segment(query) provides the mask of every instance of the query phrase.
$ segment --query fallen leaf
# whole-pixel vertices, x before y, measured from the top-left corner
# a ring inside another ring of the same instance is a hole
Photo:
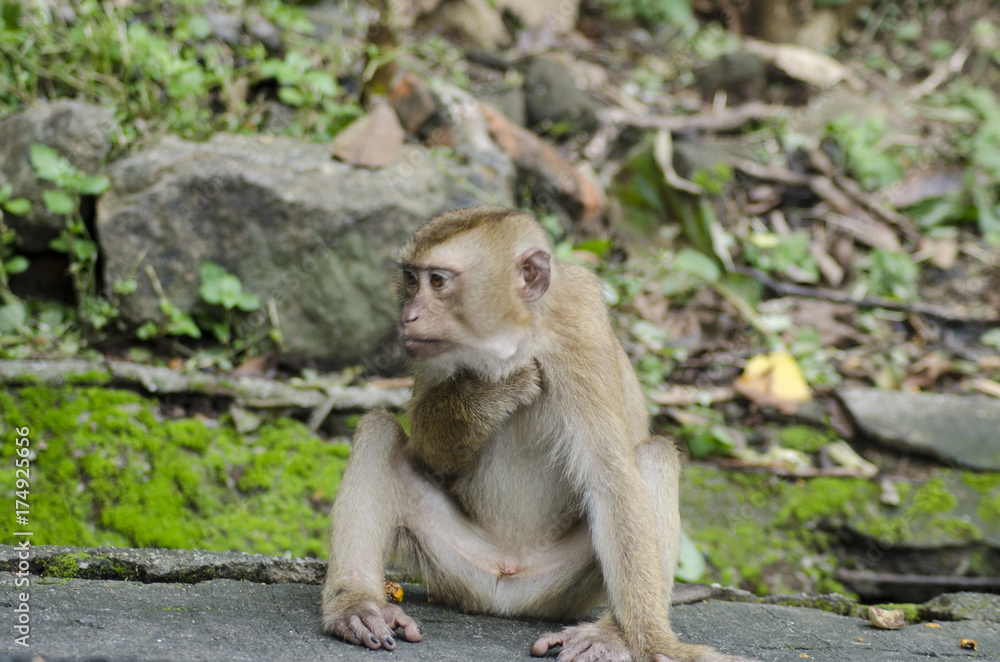
[[[826,455],[834,464],[850,469],[858,475],[864,478],[872,478],[879,473],[879,468],[858,455],[844,440],[825,445],[823,451]]]
[[[793,413],[799,403],[811,401],[811,394],[807,383],[795,358],[787,352],[774,352],[770,354],[756,356],[748,361],[743,374],[733,383],[736,390],[749,399],[759,404],[773,406],[786,413]]]
[[[860,636],[858,636],[857,639],[859,642],[863,642],[863,638]]]
[[[781,70],[790,77],[823,88],[830,87],[840,81],[851,77],[848,69],[833,58],[809,48],[792,44],[775,44],[749,39],[745,41],[747,51],[760,56]]]
[[[391,579],[385,578],[383,587],[384,593],[387,600],[392,603],[397,604],[401,603],[404,593],[401,585],[397,582]]]
[[[962,638],[960,641],[960,648],[973,650],[974,651],[978,651],[977,645],[977,641],[972,639]]]
[[[903,381],[904,390],[915,392],[933,387],[941,376],[951,371],[952,367],[951,361],[938,352],[931,352],[910,366],[908,370],[909,374]]]
[[[874,606],[870,606],[868,612],[869,619],[872,624],[881,629],[888,629],[893,630],[902,628],[905,623],[903,611],[898,609],[894,610],[887,610]]]
[[[925,623],[924,626],[928,628],[935,628],[939,629],[943,627],[940,624],[936,623]]]
[[[881,482],[881,492],[880,501],[884,504],[893,506],[897,506],[902,502],[899,494],[898,489],[893,481],[887,477],[884,477]]]
[[[276,372],[278,364],[278,360],[277,355],[268,353],[251,357],[247,359],[232,371],[232,375],[251,376],[258,376],[273,377]]]
[[[1000,398],[1000,383],[983,378],[981,378],[972,380],[971,386],[975,389],[981,392],[994,397]]]
[[[810,656],[804,653],[802,653],[798,656],[801,658],[810,658],[811,660]]]
[[[353,122],[336,136],[331,147],[331,155],[349,164],[372,168],[384,167],[396,160],[402,151],[405,134],[396,113],[383,99],[369,113]]]

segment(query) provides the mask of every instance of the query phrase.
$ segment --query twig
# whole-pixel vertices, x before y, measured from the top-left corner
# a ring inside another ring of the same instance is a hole
[[[971,52],[970,47],[962,46],[948,59],[937,64],[932,72],[918,85],[912,88],[907,92],[907,96],[911,102],[916,101],[931,93],[950,78],[961,71]]]
[[[754,278],[782,296],[799,296],[849,304],[857,307],[878,308],[926,315],[949,321],[967,322],[993,324],[1000,322],[1000,316],[988,317],[978,317],[971,314],[948,310],[939,306],[922,302],[904,302],[878,297],[853,298],[847,293],[821,288],[816,288],[780,282],[760,270],[738,267],[734,271]]]
[[[910,240],[915,242],[920,239],[920,234],[911,220],[902,214],[891,209],[875,196],[865,193],[855,181],[838,172],[832,162],[817,146],[813,145],[805,148],[814,167],[834,182],[850,199],[882,220],[897,228]]]
[[[0,383],[13,384],[112,384],[139,388],[153,395],[168,393],[191,393],[232,398],[238,405],[249,408],[290,408],[310,410],[328,406],[327,413],[332,410],[365,410],[377,407],[401,408],[409,398],[409,388],[329,387],[323,390],[297,387],[286,383],[260,377],[224,375],[197,372],[183,373],[165,367],[151,366],[121,361],[31,361],[7,360],[0,362]]]
[[[699,114],[688,116],[664,116],[642,115],[619,109],[605,109],[598,112],[599,119],[614,124],[625,124],[639,128],[653,128],[676,132],[695,130],[710,131],[725,131],[734,130],[751,121],[778,117],[788,113],[787,107],[751,102],[744,105],[728,109],[716,114]]]

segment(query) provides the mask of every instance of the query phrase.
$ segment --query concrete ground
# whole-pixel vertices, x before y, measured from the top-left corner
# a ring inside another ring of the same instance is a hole
[[[528,660],[528,647],[536,636],[559,626],[549,623],[463,614],[428,601],[424,588],[405,584],[404,608],[422,623],[425,639],[418,645],[400,641],[395,652],[369,651],[333,639],[321,633],[317,614],[321,587],[312,582],[321,563],[238,555],[212,555],[200,552],[150,551],[147,566],[129,565],[121,559],[142,559],[146,550],[81,550],[74,552],[79,572],[84,575],[109,562],[149,582],[99,579],[67,579],[17,574],[17,554],[13,547],[0,548],[0,660],[103,660],[110,662],[169,660],[289,661],[334,660],[458,661]],[[865,620],[802,607],[709,600],[673,607],[674,629],[687,641],[710,644],[727,653],[762,661],[903,662],[925,659],[1000,660],[1000,619],[944,621],[937,628],[914,623],[896,631],[877,630]],[[46,559],[66,558],[62,548],[35,548],[31,572],[46,572]],[[187,583],[156,580],[176,573],[203,578],[214,566],[217,577],[242,573],[254,579],[222,578]],[[261,570],[270,561],[298,580],[261,584]],[[17,644],[20,605],[27,604],[29,634],[27,647]],[[960,648],[961,639],[976,640],[978,651]],[[28,592],[28,603],[22,603],[21,592]],[[27,578],[28,587],[15,585]]]

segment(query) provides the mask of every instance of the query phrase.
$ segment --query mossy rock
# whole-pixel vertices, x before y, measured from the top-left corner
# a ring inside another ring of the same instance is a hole
[[[32,543],[89,546],[100,545],[246,551],[272,555],[323,556],[328,525],[328,511],[346,463],[348,445],[323,441],[295,419],[281,419],[264,425],[252,436],[241,437],[230,422],[193,419],[163,420],[157,402],[128,391],[102,388],[29,386],[13,391],[0,391],[0,433],[9,438],[14,427],[29,427],[30,459],[29,529],[34,532]],[[6,485],[15,485],[14,444],[4,444],[0,453],[0,479]],[[9,513],[14,508],[13,494],[7,491],[0,500]]]

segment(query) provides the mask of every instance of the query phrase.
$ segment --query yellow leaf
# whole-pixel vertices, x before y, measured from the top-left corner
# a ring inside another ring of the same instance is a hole
[[[771,356],[773,361],[771,391],[779,399],[792,402],[806,402],[811,400],[811,393],[800,367],[794,357],[787,353],[773,353]]]

